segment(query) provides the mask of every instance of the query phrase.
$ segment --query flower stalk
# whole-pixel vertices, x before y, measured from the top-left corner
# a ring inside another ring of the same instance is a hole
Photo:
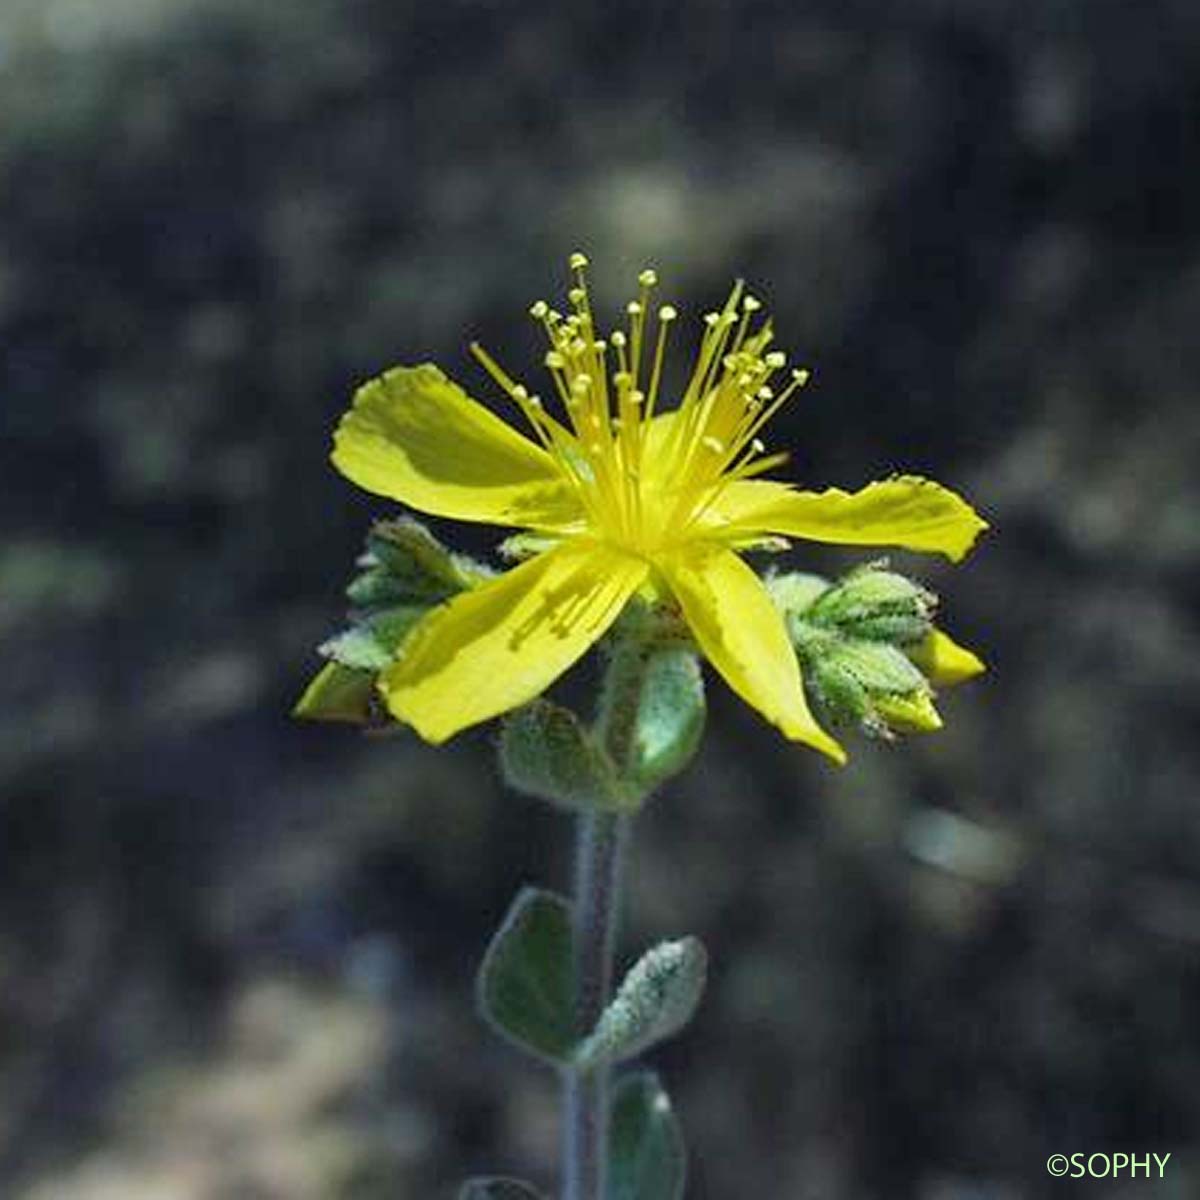
[[[577,817],[573,927],[576,1034],[585,1039],[599,1020],[611,995],[616,931],[621,905],[622,868],[633,815],[595,810]],[[569,1063],[564,1069],[564,1112],[563,1167],[565,1200],[600,1200],[605,1194],[606,1179],[610,1066],[606,1063],[591,1067]]]

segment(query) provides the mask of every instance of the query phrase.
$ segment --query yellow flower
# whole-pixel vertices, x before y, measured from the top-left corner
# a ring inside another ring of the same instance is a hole
[[[721,311],[708,313],[693,370],[676,408],[660,412],[663,354],[677,311],[665,304],[650,321],[654,271],[642,271],[638,298],[627,305],[628,327],[602,338],[591,308],[582,254],[574,254],[567,315],[540,301],[530,310],[550,341],[545,361],[556,395],[556,409],[507,375],[477,344],[471,350],[524,416],[532,436],[519,433],[473,399],[432,364],[395,368],[359,388],[336,433],[333,463],[354,483],[428,514],[531,530],[540,552],[494,580],[454,597],[420,622],[398,660],[380,675],[379,686],[390,712],[434,743],[533,699],[587,652],[639,591],[677,606],[701,651],[731,687],[785,734],[844,762],[844,751],[811,716],[785,623],[761,581],[738,553],[772,537],[938,552],[959,560],[987,525],[962,498],[932,481],[906,475],[875,482],[858,491],[803,491],[758,477],[787,459],[783,453],[768,454],[760,437],[768,420],[806,383],[807,371],[792,370],[778,383],[786,364],[757,300],[735,285]],[[953,642],[936,647],[943,660]]]

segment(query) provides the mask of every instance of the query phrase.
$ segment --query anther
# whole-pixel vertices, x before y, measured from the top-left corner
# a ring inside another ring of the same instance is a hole
[[[642,305],[637,301],[631,301],[627,304],[626,309],[627,313],[631,316],[637,316],[641,314],[642,310]]]
[[[708,449],[715,454],[720,454],[724,452],[725,446],[720,440],[713,436],[708,435],[702,438],[702,444]]]
[[[621,330],[616,330],[611,333],[610,340],[612,345],[618,349],[623,348],[626,344],[626,336]]]
[[[777,370],[783,367],[786,363],[786,355],[781,351],[770,351],[764,358],[764,364],[773,370]]]
[[[660,307],[658,314],[660,322],[667,323],[676,319],[678,315],[676,308],[668,304]]]
[[[538,300],[530,307],[529,312],[532,317],[537,320],[544,320],[550,310],[545,300]]]
[[[755,437],[751,443],[751,448],[755,454],[761,454],[765,451],[766,446],[762,439]]]
[[[709,312],[704,314],[703,319],[704,323],[710,327],[714,327],[720,322],[720,315],[718,312]]]
[[[798,387],[802,387],[807,384],[811,377],[811,373],[808,369],[800,368],[792,371],[792,378]]]
[[[545,366],[551,369],[562,369],[565,365],[565,360],[562,354],[554,349],[546,353],[544,357],[544,362]]]
[[[742,306],[745,312],[752,313],[762,308],[762,302],[752,295],[747,295],[743,299]]]
[[[568,263],[571,270],[581,270],[588,266],[588,259],[582,252],[576,251],[570,255]]]
[[[581,305],[586,296],[585,289],[578,287],[572,287],[567,294],[568,300],[574,305]]]
[[[648,268],[639,273],[638,280],[639,284],[643,287],[648,288],[655,286],[658,281],[657,273],[652,269]]]

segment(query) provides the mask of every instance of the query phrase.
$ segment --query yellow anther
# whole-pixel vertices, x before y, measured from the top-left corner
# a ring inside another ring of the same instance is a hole
[[[516,384],[512,391],[513,398],[522,401],[528,401],[528,393],[524,385]]]
[[[710,312],[703,314],[703,322],[711,328],[716,326],[720,320],[720,313],[710,311]]]
[[[574,305],[581,305],[586,296],[586,292],[583,288],[575,287],[569,290],[567,294],[569,301]]]
[[[658,312],[659,320],[664,323],[669,323],[677,318],[678,313],[675,307],[669,304],[661,306]]]
[[[745,312],[752,313],[762,308],[762,303],[755,296],[747,294],[743,299],[742,306]]]
[[[715,454],[720,454],[724,452],[725,446],[723,442],[710,434],[702,438],[702,444],[708,449]]]
[[[591,387],[592,383],[592,378],[584,372],[576,376],[571,386],[573,391],[581,395],[585,394]]]
[[[781,351],[770,351],[764,358],[764,362],[766,366],[773,370],[777,370],[783,367],[786,363],[786,355]]]
[[[562,354],[556,350],[551,350],[546,353],[544,357],[544,362],[545,366],[551,369],[562,369],[565,365],[565,360]]]
[[[805,368],[801,368],[792,370],[792,378],[797,386],[803,387],[811,379],[811,372]]]
[[[642,306],[637,300],[628,302],[626,309],[627,313],[631,316],[637,316],[641,314],[642,310]]]
[[[772,388],[768,385],[764,385],[757,390],[756,397],[760,400],[767,401],[773,398],[774,392]]]
[[[766,446],[762,439],[755,437],[751,443],[751,447],[754,453],[761,454],[765,451]]]
[[[529,312],[532,317],[537,320],[541,320],[545,319],[549,311],[549,307],[545,300],[538,300],[530,307]]]
[[[655,286],[658,281],[657,273],[652,269],[648,268],[640,272],[638,279],[639,284],[643,287],[649,288]]]
[[[635,406],[637,406],[643,403],[645,397],[643,392],[639,390],[632,390],[627,397],[629,403]]]
[[[620,330],[614,330],[611,334],[610,339],[611,343],[614,347],[619,349],[625,346],[627,340],[625,334]]]
[[[570,255],[568,262],[571,270],[581,270],[588,266],[588,259],[582,252],[576,251]]]

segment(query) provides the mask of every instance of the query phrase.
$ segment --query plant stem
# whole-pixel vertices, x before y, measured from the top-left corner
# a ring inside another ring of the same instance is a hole
[[[574,934],[577,1033],[582,1037],[591,1032],[611,993],[616,922],[619,911],[622,861],[631,819],[630,815],[604,811],[593,811],[579,816],[576,841],[573,930]],[[582,1072],[568,1066],[565,1072],[564,1200],[603,1200],[607,1160],[609,1068],[605,1066]]]

